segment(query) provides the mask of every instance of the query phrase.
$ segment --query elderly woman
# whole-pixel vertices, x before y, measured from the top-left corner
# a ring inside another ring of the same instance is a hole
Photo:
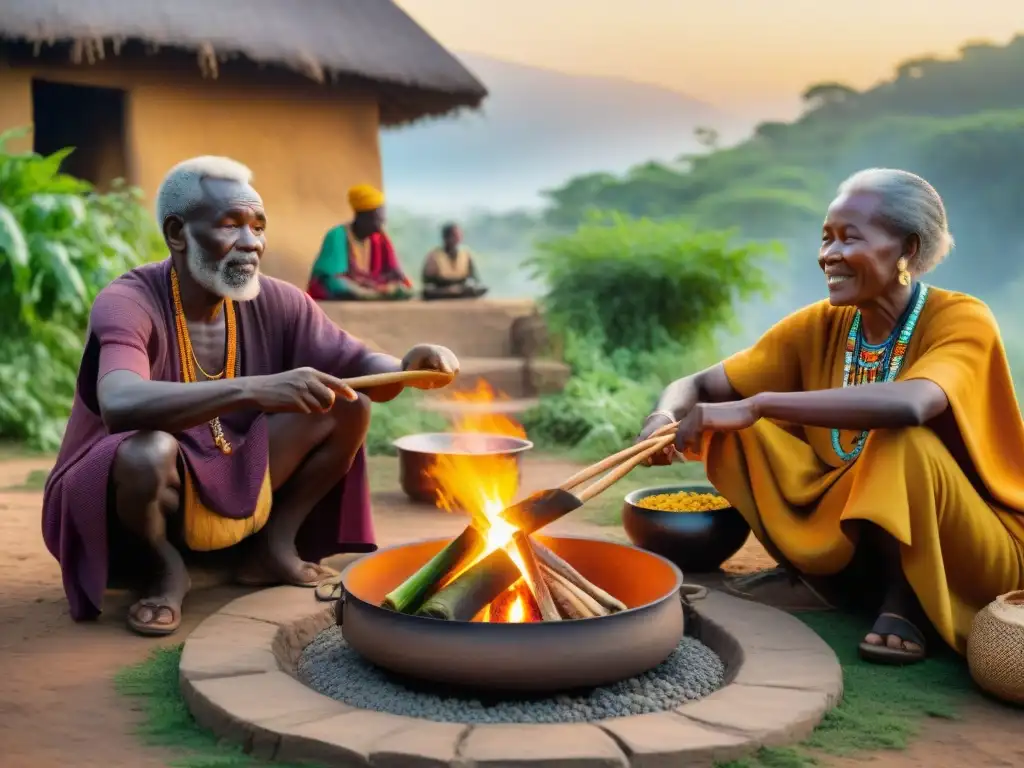
[[[862,597],[873,579],[849,576],[863,564],[878,583],[877,619],[859,647],[863,658],[883,663],[910,664],[927,656],[927,621],[951,647],[963,654],[974,614],[999,594],[1024,588],[1024,429],[997,323],[984,303],[967,295],[931,287],[918,280],[944,259],[952,244],[943,203],[934,188],[918,176],[900,170],[872,169],[856,174],[843,183],[825,218],[818,260],[830,297],[784,318],[751,347],[708,369],[670,384],[644,425],[641,436],[680,419],[675,448],[704,462],[711,483],[741,512],[767,550],[817,594],[839,585],[838,597]],[[774,585],[764,579],[747,592],[755,600]]]

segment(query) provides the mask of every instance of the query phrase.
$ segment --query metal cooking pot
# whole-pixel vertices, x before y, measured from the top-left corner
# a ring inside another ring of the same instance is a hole
[[[422,433],[402,437],[392,443],[398,452],[401,489],[413,501],[433,504],[436,500],[437,487],[427,471],[439,455],[463,455],[485,457],[491,462],[495,456],[506,457],[515,464],[518,475],[520,454],[533,448],[533,443],[525,439],[500,435],[477,433]]]

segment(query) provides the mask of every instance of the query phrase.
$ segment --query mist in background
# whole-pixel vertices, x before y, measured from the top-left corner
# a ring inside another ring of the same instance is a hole
[[[935,185],[946,202],[957,249],[927,280],[940,287],[972,293],[988,303],[999,319],[1011,360],[1024,363],[1024,341],[1016,331],[1024,319],[1020,200],[1024,198],[1024,88],[1024,40],[1005,25],[985,43],[955,36],[949,25],[959,11],[945,3],[886,3],[888,30],[916,22],[915,48],[941,40],[942,55],[892,55],[887,61],[845,62],[847,80],[833,79],[838,62],[828,58],[805,59],[801,85],[792,90],[796,70],[789,54],[769,45],[762,53],[764,67],[748,72],[749,90],[739,72],[714,71],[684,92],[668,74],[638,83],[637,72],[624,65],[625,77],[562,71],[473,53],[460,56],[492,92],[482,112],[386,133],[381,139],[392,236],[408,269],[417,273],[426,253],[439,243],[442,223],[459,222],[485,281],[498,298],[540,297],[545,289],[524,267],[538,241],[571,231],[593,209],[654,218],[687,217],[706,229],[736,229],[737,237],[782,242],[788,259],[771,267],[775,291],[771,301],[737,307],[738,326],[721,339],[724,354],[750,343],[785,314],[828,295],[816,262],[821,220],[838,182],[861,167],[894,166],[920,173]],[[845,28],[836,52],[851,47],[887,49],[886,34],[869,39],[861,19],[854,28]],[[972,27],[998,22],[996,10],[980,3]],[[522,60],[532,44],[540,61],[552,60],[551,50],[534,41],[520,50]],[[787,23],[816,36],[810,20],[789,17]],[[500,54],[510,51],[507,34],[492,46]],[[449,43],[419,9],[416,17]],[[656,18],[646,18],[647,29],[665,26]],[[863,12],[882,14],[870,1]],[[771,4],[792,9],[804,3]]]

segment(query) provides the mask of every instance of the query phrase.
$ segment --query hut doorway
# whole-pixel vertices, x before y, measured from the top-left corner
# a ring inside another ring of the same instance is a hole
[[[34,151],[46,155],[66,147],[74,147],[75,151],[62,163],[62,171],[107,190],[114,179],[126,178],[127,154],[125,120],[126,93],[119,89],[88,86],[34,79],[32,85],[34,137]]]

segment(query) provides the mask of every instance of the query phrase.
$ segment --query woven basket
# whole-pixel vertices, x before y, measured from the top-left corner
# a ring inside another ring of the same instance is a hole
[[[983,690],[1000,699],[1017,704],[1024,704],[1024,590],[1006,594],[999,597],[976,615],[968,641],[967,658],[971,675],[975,681]]]

